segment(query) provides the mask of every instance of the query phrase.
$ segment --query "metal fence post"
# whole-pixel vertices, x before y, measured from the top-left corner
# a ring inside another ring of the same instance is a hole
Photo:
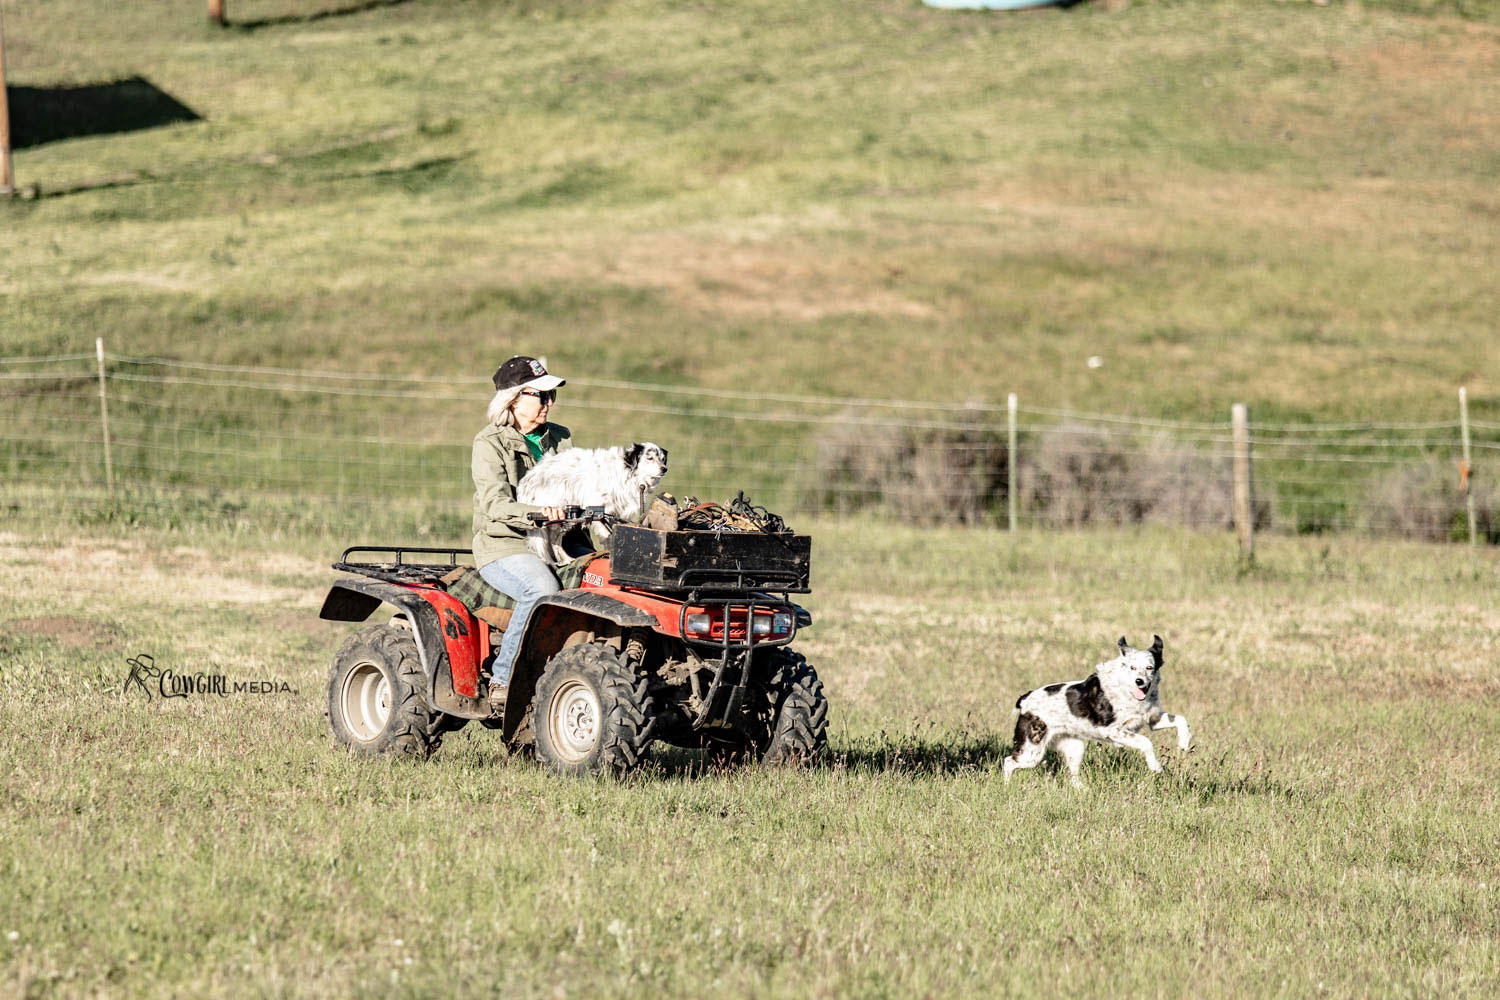
[[[1242,560],[1248,564],[1254,561],[1253,515],[1254,511],[1251,458],[1251,444],[1248,407],[1244,404],[1237,403],[1232,405],[1233,451],[1233,469],[1234,485],[1233,489],[1234,513]]]
[[[1008,398],[1007,498],[1008,530],[1013,533],[1017,530],[1017,397],[1015,393],[1009,393]]]
[[[1471,485],[1472,473],[1470,435],[1466,387],[1459,387],[1459,396],[1462,450],[1462,459],[1460,485],[1465,498],[1466,507],[1468,539],[1471,547],[1477,546],[1476,512]]]
[[[105,359],[102,338],[96,338],[96,352],[98,363],[99,395],[103,434],[104,456],[109,497],[112,507],[115,501],[115,490],[112,466],[111,446],[107,406]]]

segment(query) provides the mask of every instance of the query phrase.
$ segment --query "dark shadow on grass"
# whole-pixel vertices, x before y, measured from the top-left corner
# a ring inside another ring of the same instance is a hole
[[[364,2],[333,8],[298,14],[289,14],[243,21],[227,21],[225,27],[231,29],[241,31],[254,31],[266,28],[289,25],[314,23],[320,21],[363,13],[383,8],[404,5],[411,0],[364,0]]]
[[[998,769],[1001,759],[1013,749],[1011,740],[995,734],[984,735],[962,732],[943,736],[893,735],[882,732],[878,737],[858,738],[831,748],[827,760],[829,768],[856,773],[908,774],[938,777]]]
[[[1247,773],[1233,763],[1228,753],[1213,759],[1165,748],[1157,749],[1165,771],[1153,775],[1136,750],[1091,743],[1080,772],[1084,790],[1143,788],[1162,800],[1174,799],[1206,805],[1249,797],[1279,799],[1302,806],[1323,798],[1323,793],[1308,784],[1319,775],[1292,781],[1281,780],[1256,762]],[[942,734],[890,734],[831,741],[827,754],[806,769],[815,776],[842,773],[940,779],[979,775],[991,777],[999,788],[1002,761],[1014,748],[1011,739],[999,735],[962,732]],[[630,782],[687,781],[752,773],[760,766],[745,757],[720,750],[694,750],[656,743],[646,766],[629,777]],[[1049,751],[1043,762],[1033,769],[1016,773],[1008,787],[1018,791],[1033,783],[1067,785],[1067,769],[1056,754]]]
[[[201,121],[201,116],[144,78],[136,76],[106,83],[64,87],[39,87],[13,86],[9,88],[13,148],[20,149],[81,137],[131,132],[184,122]]]
[[[876,737],[862,738],[845,743],[833,741],[828,752],[812,766],[813,770],[870,774],[898,774],[935,777],[946,777],[998,769],[999,761],[1012,749],[1010,740],[992,736],[974,736],[962,733],[945,737],[893,736],[883,733]],[[648,773],[663,779],[693,779],[720,774],[736,773],[755,765],[742,755],[713,750],[691,750],[657,744]]]

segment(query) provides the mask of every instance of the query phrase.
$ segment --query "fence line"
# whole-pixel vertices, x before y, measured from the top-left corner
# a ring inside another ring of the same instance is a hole
[[[44,356],[22,357],[0,358],[0,364],[27,364],[44,363],[64,361],[92,360],[96,355],[90,353],[75,354]]]
[[[881,398],[822,397],[672,385],[603,378],[570,377],[569,386],[808,405],[918,409],[956,413],[1004,413],[1005,405],[982,402],[948,403]],[[485,385],[487,381],[475,376],[427,376],[396,373],[345,372],[197,362],[157,357],[135,357],[105,352],[105,360],[111,363],[175,368],[227,374],[270,375],[309,379],[414,383],[447,386],[469,382]],[[1050,417],[1065,421],[1095,422],[1171,430],[1223,431],[1229,422],[1183,421],[1099,413],[1058,408],[1018,406],[1018,414]],[[1421,422],[1256,424],[1256,432],[1310,433],[1341,431],[1404,430],[1458,430],[1459,422],[1453,420]],[[222,385],[280,391],[338,391],[304,386],[242,382],[187,382],[183,384]],[[24,364],[94,359],[92,353],[29,357],[0,358],[0,364]],[[445,398],[489,399],[489,391],[478,393],[448,393]],[[150,381],[151,377],[114,372],[111,379]],[[1474,429],[1500,430],[1500,424],[1470,421]],[[44,373],[16,377],[43,378],[66,374],[93,375],[89,373]],[[412,393],[376,392],[371,395],[398,398]],[[665,410],[673,414],[696,415],[703,411],[689,410]],[[805,420],[800,416],[784,416],[788,422]],[[839,417],[858,423],[862,419]],[[756,415],[736,412],[735,416]],[[569,405],[580,405],[570,398]]]
[[[672,472],[665,486],[676,494],[721,499],[742,488],[756,501],[789,513],[875,509],[915,519],[1008,523],[1012,505],[1021,524],[1052,525],[1162,521],[1225,527],[1232,521],[1231,430],[1227,406],[1222,421],[1167,420],[1017,405],[1012,426],[1007,404],[927,402],[897,399],[809,398],[790,394],[572,377],[560,416],[583,445],[654,439],[670,448]],[[465,510],[471,488],[465,454],[490,394],[487,382],[469,377],[338,372],[123,356],[103,353],[116,478],[127,492],[213,489],[255,495],[290,489],[303,496],[395,502],[412,497]],[[1306,531],[1356,529],[1462,540],[1464,502],[1475,501],[1479,536],[1500,541],[1500,496],[1481,467],[1461,486],[1459,420],[1253,424],[1255,519],[1260,528]],[[105,449],[93,353],[0,358],[0,481],[13,489],[50,486],[67,493],[104,485]],[[1482,462],[1500,448],[1500,422],[1469,421],[1472,454]],[[743,407],[678,405],[692,399],[742,402]]]

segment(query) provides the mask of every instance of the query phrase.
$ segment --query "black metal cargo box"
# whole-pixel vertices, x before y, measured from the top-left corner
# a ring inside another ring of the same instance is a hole
[[[656,589],[763,590],[809,593],[811,536],[782,533],[677,530],[665,531],[632,525],[619,525],[613,529],[610,545],[612,583]]]

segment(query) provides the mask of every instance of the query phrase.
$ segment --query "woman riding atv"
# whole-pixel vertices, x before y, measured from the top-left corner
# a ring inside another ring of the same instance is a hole
[[[474,437],[471,466],[475,488],[472,547],[476,566],[485,581],[517,602],[494,661],[490,698],[503,704],[510,673],[527,621],[539,599],[562,589],[552,570],[527,547],[528,514],[541,513],[548,520],[561,520],[564,512],[559,508],[534,506],[516,501],[516,489],[522,477],[545,455],[572,447],[569,429],[547,420],[557,390],[566,381],[548,373],[542,361],[528,356],[514,356],[499,367],[492,377],[496,392],[487,408],[487,425]]]

